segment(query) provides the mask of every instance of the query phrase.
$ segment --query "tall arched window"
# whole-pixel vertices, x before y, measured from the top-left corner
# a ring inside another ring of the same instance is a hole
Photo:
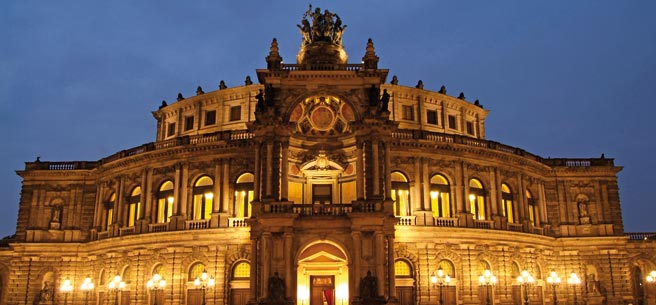
[[[130,196],[128,199],[128,207],[126,223],[128,227],[134,227],[139,217],[141,209],[141,187],[135,187],[132,191]]]
[[[239,176],[235,184],[235,190],[234,211],[235,217],[247,218],[251,216],[251,202],[253,199],[254,178],[253,174],[249,173],[245,173]]]
[[[395,273],[395,277],[406,278],[411,278],[412,276],[412,269],[410,265],[407,261],[403,260],[396,260],[394,266]]]
[[[245,261],[243,261],[238,263],[233,267],[232,274],[232,279],[246,279],[250,278],[250,271],[251,267],[249,263]]]
[[[105,231],[109,229],[113,223],[114,221],[114,207],[116,200],[116,194],[112,193],[110,196],[108,201],[104,203],[104,207],[105,211],[103,224],[102,225],[103,231]]]
[[[214,195],[212,191],[213,181],[210,177],[206,176],[202,176],[194,182],[193,195],[193,203],[192,218],[193,220],[210,219],[211,217],[213,203],[213,199]]]
[[[471,179],[469,183],[469,196],[470,206],[471,212],[476,220],[485,220],[488,218],[487,215],[485,197],[485,191],[480,181],[476,179]]]
[[[163,223],[170,222],[170,218],[172,217],[172,213],[174,200],[174,184],[170,181],[165,181],[160,187],[157,196],[156,219],[157,223]]]
[[[188,275],[188,281],[193,281],[197,278],[200,278],[203,271],[206,271],[206,267],[204,263],[197,262],[190,267]]]
[[[409,182],[406,176],[400,172],[396,171],[391,173],[391,180],[392,184],[391,197],[394,202],[394,212],[395,216],[409,216],[410,214]]]
[[[516,221],[514,206],[513,194],[507,184],[502,184],[501,187],[502,191],[501,195],[502,199],[503,214],[507,219],[508,223],[515,223]]]
[[[539,217],[537,202],[533,197],[531,192],[528,190],[526,190],[526,197],[528,206],[529,218],[530,222],[533,226],[538,227],[540,226],[540,222]]]
[[[430,182],[430,187],[431,209],[433,217],[451,217],[450,200],[450,187],[448,182],[444,176],[438,174],[431,177]]]

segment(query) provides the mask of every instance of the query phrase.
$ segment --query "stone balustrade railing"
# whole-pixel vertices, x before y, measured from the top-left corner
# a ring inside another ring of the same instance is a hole
[[[634,241],[645,240],[643,241],[650,240],[656,240],[656,232],[627,232],[629,233],[624,233],[629,239],[630,240]]]

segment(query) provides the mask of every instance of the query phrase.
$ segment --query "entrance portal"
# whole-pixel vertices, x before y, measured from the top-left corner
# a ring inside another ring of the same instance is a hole
[[[348,289],[349,285],[348,272],[348,260],[346,255],[342,248],[332,242],[326,241],[321,241],[310,244],[302,250],[298,260],[297,279],[297,305],[349,305]]]

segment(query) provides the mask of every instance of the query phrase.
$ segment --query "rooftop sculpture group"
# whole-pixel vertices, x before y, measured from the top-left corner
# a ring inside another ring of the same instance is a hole
[[[318,41],[330,42],[338,45],[342,45],[342,35],[347,25],[342,25],[342,21],[338,15],[327,10],[326,9],[322,15],[321,9],[317,7],[313,12],[310,4],[308,11],[306,11],[301,22],[302,24],[298,26],[303,37],[302,45],[304,46]],[[311,24],[307,18],[311,19]]]

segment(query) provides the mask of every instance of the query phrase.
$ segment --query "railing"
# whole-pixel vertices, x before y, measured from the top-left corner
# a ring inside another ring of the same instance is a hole
[[[247,227],[249,226],[248,223],[245,218],[228,218],[229,221],[228,226],[231,227]]]
[[[285,71],[299,71],[303,70],[322,71],[342,70],[347,71],[359,71],[364,68],[364,64],[282,64],[281,69]]]
[[[340,216],[352,212],[352,208],[351,204],[314,204],[302,205],[296,204],[298,205],[293,205],[292,213],[299,214],[302,216],[318,216],[322,215],[327,216]]]
[[[532,233],[535,234],[544,235],[544,228],[540,227],[532,227],[531,230]]]
[[[434,218],[434,224],[435,226],[446,227],[457,227],[458,225],[458,218]]]
[[[549,166],[581,167],[602,166],[614,166],[614,159],[610,158],[587,158],[581,159],[559,158],[544,158],[530,153],[522,149],[492,141],[459,135],[425,131],[421,130],[398,130],[392,133],[392,138],[403,140],[425,140],[443,143],[452,143],[500,151],[513,154],[539,162]]]
[[[411,226],[416,225],[416,217],[414,216],[398,216],[396,217],[398,221],[397,225],[404,226]]]
[[[149,224],[149,232],[153,233],[160,232],[164,232],[168,231],[169,222],[165,223],[161,223]]]
[[[635,241],[640,240],[656,240],[656,232],[631,232],[629,233],[625,233],[626,236],[628,236],[629,240]]]
[[[107,231],[100,231],[102,232],[97,232],[97,239],[99,240],[103,239],[108,238],[110,234],[109,233],[111,232]]]
[[[523,226],[522,224],[514,223],[508,223],[508,228],[510,231],[521,232],[523,231]]]
[[[475,228],[486,229],[493,229],[494,220],[474,220],[474,226]]]
[[[205,219],[200,219],[202,220],[189,220],[185,221],[185,226],[187,230],[191,230],[206,229],[209,227],[209,220]]]
[[[119,228],[119,235],[122,236],[134,234],[136,231],[134,226],[130,226],[132,227],[127,227]]]

